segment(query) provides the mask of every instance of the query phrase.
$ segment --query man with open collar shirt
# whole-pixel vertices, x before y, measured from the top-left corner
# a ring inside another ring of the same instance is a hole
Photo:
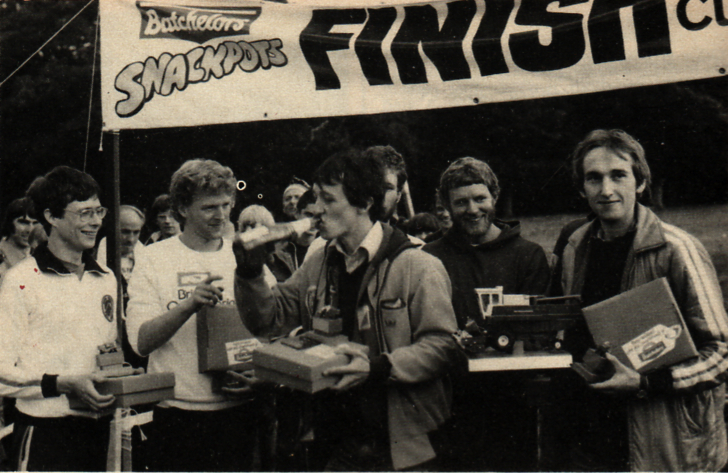
[[[449,393],[445,377],[454,349],[452,334],[456,328],[448,277],[441,263],[413,246],[402,232],[378,221],[384,194],[384,170],[378,160],[351,153],[332,156],[319,167],[315,177],[316,217],[321,236],[330,242],[310,256],[288,281],[271,288],[264,282],[261,270],[265,255],[261,250],[245,251],[240,244],[237,248],[236,300],[244,322],[255,332],[272,330],[282,334],[299,325],[311,330],[311,317],[329,303],[341,311],[345,333],[351,340],[370,347],[368,355],[349,346],[339,348],[352,358],[350,364],[328,370],[325,374],[342,377],[332,392],[319,397],[315,417],[318,444],[331,449],[321,454],[319,467],[332,470],[371,471],[432,468],[436,455],[433,445],[434,433],[450,416]]]
[[[103,378],[94,373],[99,346],[115,342],[117,333],[115,316],[116,278],[106,267],[97,263],[90,253],[106,212],[99,201],[100,190],[95,180],[86,173],[61,165],[34,181],[27,193],[40,220],[49,235],[48,244],[38,247],[34,255],[22,260],[6,274],[0,295],[0,394],[17,398],[17,413],[13,436],[17,470],[60,470],[97,471],[105,469],[109,430],[109,417],[96,420],[91,412],[110,406],[114,396],[99,394],[93,384]],[[92,411],[70,410],[68,396],[75,396],[87,404]]]
[[[578,145],[572,157],[572,173],[576,184],[595,216],[572,233],[563,251],[560,280],[564,294],[581,294],[583,306],[590,305],[662,277],[666,277],[700,356],[680,363],[641,374],[626,366],[610,353],[605,355],[615,368],[615,374],[609,380],[588,385],[575,375],[559,384],[561,412],[550,416],[553,424],[561,425],[564,435],[555,436],[565,449],[554,457],[567,461],[561,467],[583,471],[719,471],[728,459],[724,413],[726,371],[728,367],[728,323],[714,267],[706,250],[698,240],[681,229],[662,222],[649,208],[637,203],[649,188],[651,176],[643,148],[633,137],[621,130],[594,130]],[[566,331],[564,343],[577,359],[594,343],[585,324]]]

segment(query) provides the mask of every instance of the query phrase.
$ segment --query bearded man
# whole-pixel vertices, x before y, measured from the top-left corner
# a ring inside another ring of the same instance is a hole
[[[443,173],[440,180],[439,194],[453,221],[453,226],[438,240],[426,245],[423,249],[440,259],[448,272],[453,288],[453,304],[459,328],[464,330],[469,321],[481,316],[475,289],[502,286],[505,294],[520,294],[539,295],[545,293],[549,279],[549,269],[544,250],[537,244],[520,237],[520,224],[515,221],[507,222],[495,219],[496,205],[500,191],[497,177],[487,163],[471,157],[456,159]],[[446,438],[450,446],[445,449],[452,457],[443,460],[454,470],[528,471],[536,468],[535,455],[536,411],[527,405],[524,398],[528,378],[508,372],[498,373],[467,373],[461,370],[453,376],[453,422]]]

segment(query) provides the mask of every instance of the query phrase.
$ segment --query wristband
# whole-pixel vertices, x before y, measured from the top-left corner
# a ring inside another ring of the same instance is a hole
[[[41,391],[44,398],[55,397],[61,396],[58,390],[57,383],[58,375],[44,374],[41,381]]]

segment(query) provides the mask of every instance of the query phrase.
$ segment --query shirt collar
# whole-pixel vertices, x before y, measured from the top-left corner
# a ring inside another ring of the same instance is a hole
[[[54,272],[58,274],[70,274],[70,272],[63,263],[63,261],[56,257],[48,248],[47,243],[44,243],[36,248],[34,256],[39,269],[45,273]],[[107,273],[99,265],[92,256],[90,251],[84,251],[82,254],[82,262],[84,265],[84,271],[91,271],[101,273]]]
[[[376,221],[358,247],[351,255],[347,254],[338,240],[335,241],[335,247],[344,257],[347,272],[351,273],[358,268],[361,264],[370,262],[379,249],[383,240],[383,231],[381,223]]]

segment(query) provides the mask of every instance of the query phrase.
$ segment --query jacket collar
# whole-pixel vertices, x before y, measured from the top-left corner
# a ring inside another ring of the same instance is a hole
[[[633,244],[633,249],[635,253],[659,247],[667,243],[664,234],[660,221],[656,214],[650,209],[641,204],[637,204],[635,209],[636,223],[636,232]],[[584,225],[581,229],[574,232],[570,240],[574,245],[578,245],[579,241],[583,241],[584,234],[591,235],[595,235],[599,228],[599,220],[596,219]]]
[[[498,237],[491,241],[476,245],[471,245],[464,235],[462,231],[454,225],[446,232],[443,238],[448,241],[453,245],[467,251],[473,251],[477,249],[491,249],[499,247],[520,235],[520,223],[517,221],[510,221],[508,222],[497,219],[495,219],[492,224],[499,228],[501,232]]]
[[[402,231],[385,223],[377,222],[375,225],[381,226],[381,236],[377,236],[378,245],[377,248],[370,248],[368,261],[371,266],[377,266],[379,262],[386,258],[392,259],[403,250],[412,247],[417,247],[417,245],[411,242]],[[335,246],[335,241],[328,241],[325,249],[327,258],[331,257],[331,252],[339,251]]]
[[[70,274],[70,272],[59,258],[56,257],[48,248],[47,243],[43,243],[35,250],[34,257],[40,271],[47,273],[54,272],[58,274]],[[84,251],[82,255],[82,261],[84,264],[84,271],[89,271],[105,274],[108,272],[103,270],[92,256],[90,251]]]
[[[666,244],[666,240],[662,226],[658,217],[652,210],[638,203],[636,210],[637,218],[636,233],[634,243],[634,251],[638,252],[658,247]]]

